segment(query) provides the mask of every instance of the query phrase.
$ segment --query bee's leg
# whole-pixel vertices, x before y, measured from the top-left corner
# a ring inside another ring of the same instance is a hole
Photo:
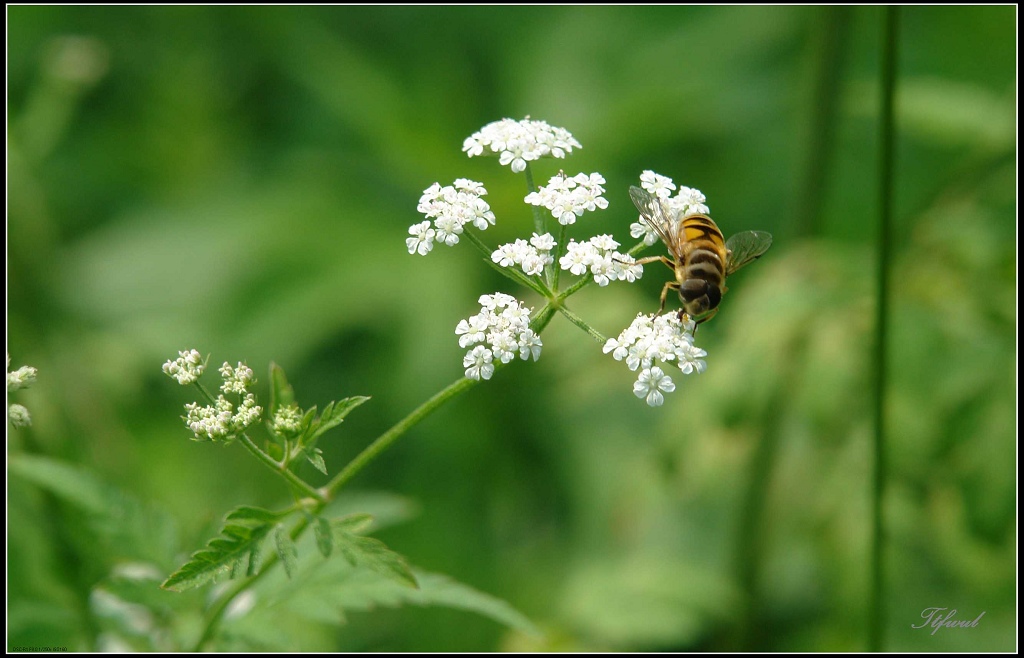
[[[675,269],[675,264],[668,257],[664,256],[651,256],[636,260],[634,264],[642,265],[657,261],[661,261],[667,266],[674,271]]]
[[[679,289],[680,285],[678,282],[672,281],[667,281],[663,288],[660,297],[660,305],[658,313],[660,315],[664,310],[667,299],[668,291],[674,289]]]

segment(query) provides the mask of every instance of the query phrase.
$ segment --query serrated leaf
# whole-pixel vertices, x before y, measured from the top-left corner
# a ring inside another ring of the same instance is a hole
[[[371,526],[374,520],[372,515],[365,513],[357,513],[333,520],[332,525],[335,530],[348,533],[361,534]]]
[[[315,405],[304,413],[302,420],[301,418],[300,426],[303,438],[314,421],[316,417],[317,408]]]
[[[338,547],[348,562],[354,566],[363,567],[389,578],[408,587],[417,588],[418,584],[403,556],[389,549],[384,543],[379,540],[342,531],[335,532]]]
[[[328,520],[322,517],[317,517],[314,526],[314,532],[317,546],[321,554],[325,557],[329,557],[333,551],[334,543],[330,524]]]
[[[369,569],[350,567],[347,562],[341,560],[311,563],[304,557],[299,576],[287,581],[282,573],[257,585],[260,595],[256,607],[247,616],[226,621],[237,633],[252,628],[261,629],[270,624],[280,628],[283,614],[292,618],[286,623],[295,628],[311,622],[344,624],[346,611],[366,611],[406,605],[426,606],[442,606],[480,614],[506,626],[534,635],[539,635],[535,626],[522,614],[505,601],[458,582],[444,575],[413,570],[420,587],[416,590]],[[286,650],[288,646],[280,646],[277,650]]]
[[[274,535],[276,551],[281,561],[288,578],[293,578],[298,568],[297,560],[298,556],[297,548],[289,535],[288,531],[282,526],[277,526]]]
[[[321,415],[318,423],[308,439],[308,443],[311,445],[324,433],[340,424],[349,413],[354,409],[370,399],[368,396],[353,396],[328,405],[328,406]]]
[[[194,553],[189,560],[166,580],[160,587],[174,591],[182,591],[203,585],[222,573],[229,572],[233,577],[240,573],[242,564],[248,563],[247,572],[254,573],[259,564],[260,546],[274,524],[259,519],[269,514],[276,520],[278,516],[261,508],[241,507],[228,514],[221,535],[210,540],[205,548]],[[241,521],[229,520],[237,516]]]
[[[271,361],[270,368],[270,377],[269,375],[271,394],[270,417],[274,416],[280,408],[293,404],[295,400],[293,388],[288,383],[283,369],[275,363]]]
[[[324,475],[328,475],[326,464],[322,456],[322,451],[318,449],[303,451],[308,461],[319,471]]]

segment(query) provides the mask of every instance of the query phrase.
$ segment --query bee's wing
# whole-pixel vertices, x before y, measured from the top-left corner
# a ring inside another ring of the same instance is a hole
[[[675,256],[676,252],[672,224],[666,215],[661,199],[636,186],[631,186],[629,191],[630,196],[639,212],[643,221],[653,230]]]
[[[762,231],[747,231],[736,234],[729,238],[725,245],[728,252],[726,267],[726,275],[730,274],[764,254],[772,244],[772,235]]]

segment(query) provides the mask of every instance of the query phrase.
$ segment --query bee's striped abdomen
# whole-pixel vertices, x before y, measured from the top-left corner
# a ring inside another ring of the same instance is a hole
[[[686,278],[696,278],[705,280],[710,284],[721,288],[724,282],[726,250],[724,238],[720,230],[711,218],[703,215],[697,215],[683,219],[680,229],[686,237],[683,250],[683,262]]]
[[[681,263],[677,270],[677,279],[680,285],[679,292],[687,313],[699,323],[710,316],[720,303],[725,283],[725,267],[727,252],[723,235],[712,219],[703,215],[696,215],[683,219],[679,227],[679,236]]]

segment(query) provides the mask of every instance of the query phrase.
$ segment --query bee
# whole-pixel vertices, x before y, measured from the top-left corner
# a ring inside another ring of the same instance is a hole
[[[765,253],[772,244],[772,235],[762,231],[746,231],[734,235],[727,241],[714,221],[707,215],[697,214],[678,219],[663,200],[638,187],[630,186],[630,195],[643,220],[665,244],[672,258],[657,256],[640,259],[636,263],[643,264],[660,260],[674,271],[676,280],[667,282],[661,292],[659,313],[664,310],[669,289],[677,289],[684,308],[679,312],[681,321],[687,316],[698,325],[712,318],[717,312],[722,297],[727,290],[725,278]]]

